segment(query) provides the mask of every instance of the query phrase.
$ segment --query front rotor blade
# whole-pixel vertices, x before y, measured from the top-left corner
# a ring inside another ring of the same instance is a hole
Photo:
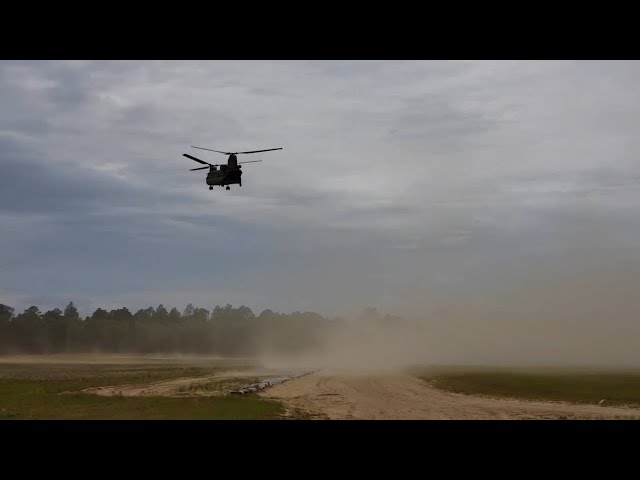
[[[224,154],[226,155],[230,155],[232,153],[228,152],[224,152],[210,149],[201,147],[192,146],[192,148],[200,149],[204,150],[211,151]]]
[[[256,161],[252,161],[238,162],[238,164],[253,163],[260,162],[263,160],[254,160]]]
[[[184,156],[202,164],[209,165],[211,165],[207,162],[205,162],[195,157],[191,156],[187,154],[183,154],[183,156]]]
[[[205,167],[201,167],[192,169],[190,169],[190,171],[194,171],[198,170],[207,169],[211,167],[205,166]]]
[[[239,152],[234,152],[237,154],[247,154],[254,153],[271,151],[278,150],[282,150],[282,148],[276,148],[272,149],[260,150],[255,151]]]

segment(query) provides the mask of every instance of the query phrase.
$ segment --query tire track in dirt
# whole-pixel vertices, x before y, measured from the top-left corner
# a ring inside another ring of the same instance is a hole
[[[277,378],[283,375],[282,372],[265,369],[248,369],[244,370],[229,370],[205,376],[193,377],[183,377],[155,382],[87,388],[81,392],[104,396],[122,396],[126,397],[149,396],[181,397],[190,396],[220,396],[228,394],[234,389],[244,386],[249,382],[261,379]]]
[[[138,384],[128,384],[115,386],[97,387],[89,388],[82,391],[86,393],[94,394],[104,396],[124,396],[128,397],[139,396],[180,396],[180,390],[186,387],[190,387],[209,383],[221,378],[218,374],[204,377],[188,377],[150,383]]]

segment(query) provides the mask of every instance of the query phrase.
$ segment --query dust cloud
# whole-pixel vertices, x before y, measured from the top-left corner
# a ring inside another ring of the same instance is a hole
[[[266,357],[265,362],[296,363],[300,365],[347,370],[395,370],[417,365],[557,366],[632,368],[640,366],[640,351],[637,340],[640,336],[640,293],[640,262],[627,250],[595,245],[587,240],[573,244],[560,254],[537,262],[506,264],[485,267],[483,279],[470,278],[467,287],[436,291],[428,281],[414,283],[412,291],[417,293],[413,299],[398,297],[397,316],[389,320],[352,318],[327,333],[321,347],[312,352],[286,358]]]
[[[286,368],[319,369],[349,373],[374,373],[398,371],[414,365],[421,365],[433,361],[424,339],[428,337],[425,323],[408,321],[400,317],[389,320],[382,318],[349,318],[325,332],[322,342],[316,348],[300,353],[287,355],[277,354],[266,354],[261,357],[261,362],[270,368]]]

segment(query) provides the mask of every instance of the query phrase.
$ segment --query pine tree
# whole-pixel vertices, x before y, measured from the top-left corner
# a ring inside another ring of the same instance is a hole
[[[78,311],[73,302],[70,302],[67,306],[64,311],[64,317],[67,319],[71,320],[75,320],[80,318]]]

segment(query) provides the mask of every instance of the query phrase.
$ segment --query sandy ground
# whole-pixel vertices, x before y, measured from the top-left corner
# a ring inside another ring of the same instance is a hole
[[[186,387],[192,387],[200,385],[205,385],[216,380],[218,376],[214,375],[212,376],[193,378],[183,378],[146,384],[136,384],[91,388],[84,390],[85,393],[90,393],[105,396],[180,396],[181,390]],[[212,391],[210,395],[214,395],[219,392]]]
[[[289,409],[302,410],[313,418],[390,420],[431,419],[435,420],[456,419],[640,419],[640,409],[591,405],[576,405],[552,402],[534,402],[480,397],[449,393],[432,387],[422,380],[405,374],[359,374],[322,371],[276,386],[261,393],[262,397],[282,400]]]
[[[257,378],[263,379],[277,376],[283,373],[265,369],[248,369],[246,370],[230,370],[206,376],[196,377],[186,377],[150,383],[138,384],[130,384],[90,388],[82,392],[105,396],[220,396],[228,394],[230,390],[243,386]]]

